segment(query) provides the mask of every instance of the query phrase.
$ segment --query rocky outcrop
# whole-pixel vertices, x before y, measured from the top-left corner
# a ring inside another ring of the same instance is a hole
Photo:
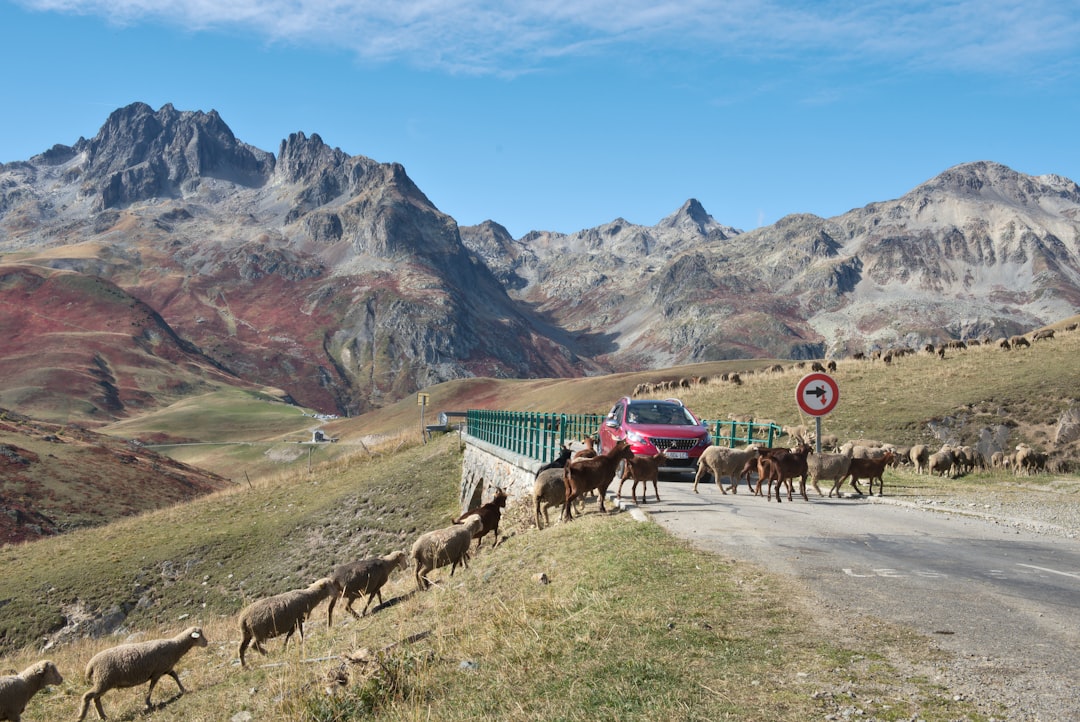
[[[237,140],[216,112],[179,112],[169,103],[156,112],[146,104],[135,103],[113,112],[94,139],[80,141],[69,153],[56,147],[42,156],[44,162],[54,164],[77,154],[85,154],[82,194],[94,197],[98,209],[121,207],[130,203],[160,197],[177,197],[203,179],[216,178],[244,186],[257,187],[267,180],[274,164],[273,156]]]

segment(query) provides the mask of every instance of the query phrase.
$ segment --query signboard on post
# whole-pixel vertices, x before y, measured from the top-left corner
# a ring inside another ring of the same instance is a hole
[[[805,376],[799,381],[796,391],[796,401],[802,411],[808,415],[818,417],[826,415],[834,409],[839,399],[839,389],[836,381],[826,374],[815,372]]]
[[[835,407],[839,399],[839,389],[835,380],[827,374],[819,372],[814,372],[803,377],[796,386],[796,401],[800,409],[808,415],[815,417],[815,452],[821,454],[821,417],[832,411]]]

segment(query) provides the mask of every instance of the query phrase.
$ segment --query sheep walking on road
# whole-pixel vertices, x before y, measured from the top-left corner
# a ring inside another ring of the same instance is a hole
[[[259,652],[265,656],[267,650],[261,645],[263,641],[285,634],[283,649],[294,632],[298,632],[303,640],[303,621],[322,600],[340,594],[340,589],[333,579],[327,577],[318,580],[304,589],[294,590],[253,602],[240,613],[239,622],[242,635],[239,651],[241,666],[246,666],[245,652],[250,643]]]
[[[100,719],[106,719],[100,698],[110,689],[134,687],[149,682],[145,700],[147,710],[153,709],[151,697],[154,688],[160,678],[167,675],[173,678],[182,696],[186,691],[174,669],[181,658],[194,647],[206,647],[208,643],[200,627],[190,627],[175,637],[120,645],[105,650],[92,657],[86,668],[86,677],[94,686],[83,695],[79,719],[84,720],[92,700]]]
[[[368,558],[360,561],[339,565],[334,571],[331,577],[340,590],[339,594],[331,596],[328,606],[328,627],[332,627],[332,613],[338,597],[347,599],[344,610],[357,619],[366,614],[368,607],[377,595],[380,606],[382,603],[381,590],[394,570],[407,568],[409,563],[406,552],[398,550],[384,556]],[[352,608],[353,603],[359,596],[368,595],[365,606],[359,616]]]
[[[22,713],[30,700],[35,694],[47,686],[61,684],[63,679],[55,665],[51,661],[45,660],[37,662],[16,675],[0,677],[0,720],[8,720],[12,722],[20,722]]]

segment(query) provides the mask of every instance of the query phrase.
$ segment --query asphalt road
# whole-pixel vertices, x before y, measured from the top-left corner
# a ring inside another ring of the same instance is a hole
[[[1018,675],[1014,691],[1034,706],[1041,694],[1059,697],[1042,719],[1070,719],[1056,715],[1075,702],[1075,719],[1080,719],[1080,693],[1071,690],[1080,672],[1080,541],[1031,533],[1003,523],[951,513],[932,512],[888,499],[822,499],[811,488],[809,501],[773,502],[745,493],[722,495],[715,484],[701,485],[696,496],[690,483],[660,481],[661,503],[651,500],[640,507],[654,521],[703,549],[759,565],[769,571],[798,578],[834,614],[866,615],[895,622],[933,638],[940,647]]]

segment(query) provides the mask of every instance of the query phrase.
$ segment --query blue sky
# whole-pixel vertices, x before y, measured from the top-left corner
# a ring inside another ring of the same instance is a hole
[[[350,154],[401,164],[434,204],[464,226],[495,219],[518,238],[532,229],[572,232],[617,219],[651,226],[693,196],[720,222],[748,230],[796,212],[832,216],[874,201],[893,199],[957,163],[991,159],[1028,174],[1058,173],[1080,182],[1080,7],[1075,0],[794,1],[488,0],[0,0],[0,62],[5,70],[0,118],[0,163],[26,159],[54,145],[93,136],[114,109],[138,101],[185,110],[217,110],[239,139],[273,153],[290,132],[314,133]]]

